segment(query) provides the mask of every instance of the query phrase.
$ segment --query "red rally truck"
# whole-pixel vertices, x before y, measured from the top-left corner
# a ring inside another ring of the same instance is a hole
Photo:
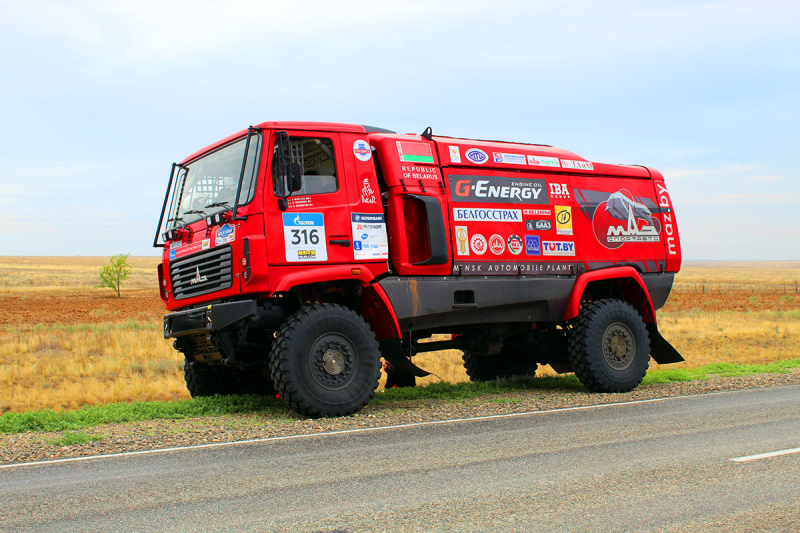
[[[163,260],[158,269],[160,294],[169,312],[164,318],[164,334],[185,357],[185,381],[192,396],[277,391],[291,410],[312,417],[348,415],[367,405],[379,382],[381,356],[402,372],[419,376],[428,374],[411,362],[416,353],[459,348],[471,380],[489,380],[512,375],[532,375],[541,363],[563,372],[573,372],[590,391],[626,392],[635,388],[645,375],[650,357],[662,364],[684,360],[658,332],[655,311],[665,304],[681,262],[680,241],[672,204],[662,174],[649,167],[592,163],[573,153],[549,146],[433,136],[429,127],[420,136],[360,125],[307,122],[265,122],[219,141],[174,164],[153,246],[163,247]],[[418,342],[435,334],[449,334],[450,340]]]

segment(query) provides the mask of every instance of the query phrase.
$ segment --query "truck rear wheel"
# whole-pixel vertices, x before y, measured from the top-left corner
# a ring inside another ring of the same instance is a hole
[[[467,374],[473,382],[487,381],[519,375],[524,376],[534,376],[537,369],[537,363],[519,349],[507,347],[503,347],[498,355],[490,356],[478,356],[465,349],[462,357]]]
[[[606,299],[588,304],[580,311],[568,333],[568,357],[576,375],[585,387],[595,392],[618,393],[631,391],[640,384],[648,368],[650,348],[648,334],[642,318],[632,306],[622,301],[613,299]]]
[[[374,333],[360,315],[345,307],[333,304],[316,304],[298,311],[283,323],[275,338],[270,355],[270,366],[273,381],[281,397],[289,408],[298,413],[309,417],[344,416],[360,411],[373,396],[380,376],[380,351]]]

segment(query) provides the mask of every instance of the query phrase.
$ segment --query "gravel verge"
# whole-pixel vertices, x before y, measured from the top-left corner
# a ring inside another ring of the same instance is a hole
[[[579,390],[561,390],[545,389],[521,390],[467,400],[430,400],[400,401],[378,406],[369,405],[361,413],[345,418],[309,420],[290,413],[281,415],[252,413],[174,420],[161,420],[100,426],[81,430],[86,435],[101,437],[99,441],[64,446],[47,443],[64,436],[64,432],[33,432],[0,436],[0,464],[12,464],[135,451],[149,450],[293,435],[320,434],[335,431],[390,426],[402,424],[534,411],[690,395],[778,386],[800,385],[800,370],[782,374],[761,374],[739,377],[719,377],[689,382],[643,386],[628,394],[600,394]]]

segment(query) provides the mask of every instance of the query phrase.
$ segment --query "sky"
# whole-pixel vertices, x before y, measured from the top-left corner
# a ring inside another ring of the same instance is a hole
[[[1,255],[159,255],[152,243],[172,162],[247,126],[269,120],[308,120],[367,124],[417,134],[429,126],[439,135],[555,145],[595,162],[641,164],[662,171],[671,194],[681,234],[684,260],[800,260],[800,2],[742,1],[389,1],[81,1],[0,0],[0,221],[5,227]]]

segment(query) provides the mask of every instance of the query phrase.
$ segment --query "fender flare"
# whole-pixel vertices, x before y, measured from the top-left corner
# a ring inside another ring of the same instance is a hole
[[[387,339],[401,338],[402,335],[397,317],[390,300],[381,286],[377,284],[373,284],[363,288],[363,297],[360,313],[369,324],[376,336],[377,340],[381,341]]]
[[[656,323],[656,313],[648,290],[638,271],[629,265],[585,272],[578,277],[574,286],[563,320],[567,321],[578,315],[583,294],[589,283],[597,281],[616,281],[623,292],[624,300],[634,306],[641,315],[645,323]]]
[[[296,286],[335,280],[340,281],[352,281],[356,280],[360,281],[363,286],[367,286],[376,277],[368,265],[362,264],[346,265],[317,266],[282,274],[278,282],[272,292],[285,292]],[[353,270],[361,270],[360,274],[353,274]]]

